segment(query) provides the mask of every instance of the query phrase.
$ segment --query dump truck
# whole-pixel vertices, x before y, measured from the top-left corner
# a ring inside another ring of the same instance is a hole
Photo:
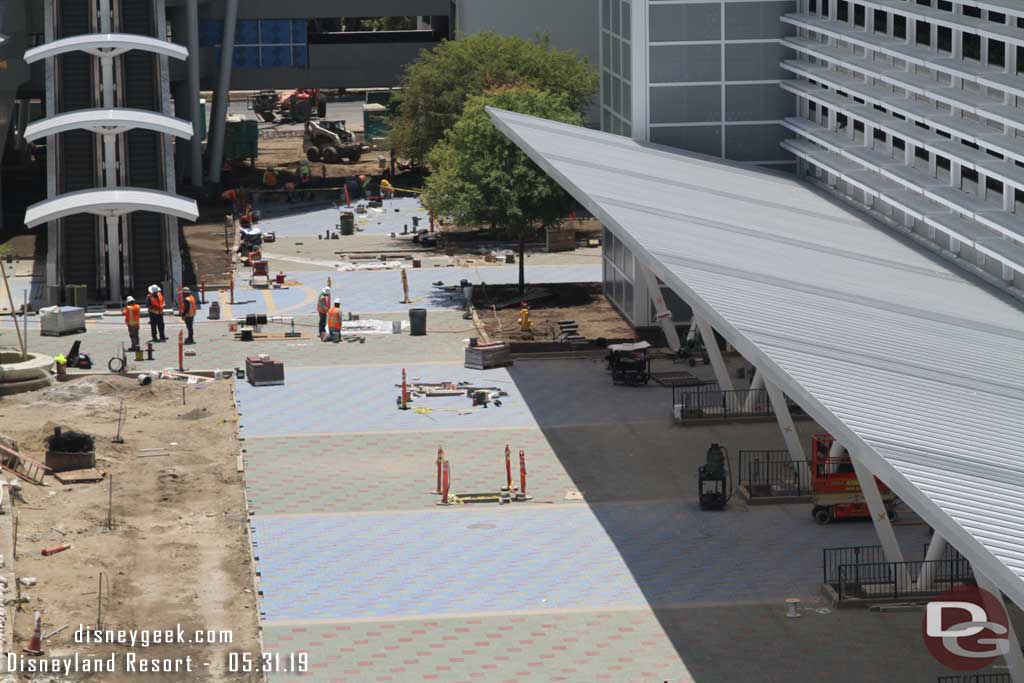
[[[356,141],[354,134],[346,129],[344,121],[306,121],[303,140],[304,151],[308,160],[312,162],[338,163],[343,162],[353,164],[360,160],[363,149],[362,145]]]

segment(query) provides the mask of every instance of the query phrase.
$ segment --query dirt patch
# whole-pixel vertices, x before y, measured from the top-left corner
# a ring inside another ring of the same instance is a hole
[[[534,339],[522,339],[514,333],[519,331],[520,306],[514,303],[518,295],[518,288],[514,286],[491,286],[474,288],[474,303],[489,335],[496,339],[514,339],[518,341],[550,342],[557,338],[559,329],[556,321],[575,320],[579,325],[579,333],[590,340],[602,338],[610,340],[631,339],[636,337],[629,325],[611,305],[601,291],[601,284],[557,284],[530,287],[529,291],[542,290],[549,295],[529,302]],[[503,302],[514,302],[510,307],[495,310],[495,306]]]
[[[303,148],[303,138],[299,136],[261,139],[259,145],[259,156],[256,167],[261,171],[268,166],[273,166],[276,170],[297,173],[299,166],[306,158]],[[390,151],[364,151],[359,164],[340,164],[309,163],[313,176],[321,178],[340,178],[363,174],[372,175],[379,174],[378,155],[383,155],[387,163],[390,164]]]
[[[0,408],[0,423],[26,456],[43,461],[44,442],[56,426],[91,434],[96,440],[97,468],[106,476],[104,482],[64,486],[49,476],[45,488],[23,482],[24,503],[15,503],[18,527],[17,576],[37,578],[37,584],[22,589],[31,599],[14,617],[16,651],[31,638],[33,610],[43,609],[44,633],[69,623],[70,627],[43,642],[47,656],[109,657],[114,652],[119,670],[113,674],[57,676],[53,680],[138,681],[146,676],[123,671],[128,652],[146,658],[193,659],[192,674],[169,676],[168,680],[208,681],[259,681],[258,674],[227,674],[228,652],[259,653],[256,601],[253,590],[242,477],[235,469],[238,452],[237,421],[228,381],[188,386],[183,407],[180,384],[162,380],[144,388],[128,377],[101,376],[78,379],[43,390],[10,397]],[[96,625],[99,575],[105,576],[102,624],[107,629],[182,629],[187,642],[134,648],[118,645],[74,642],[76,628]],[[196,643],[198,631],[230,632],[231,643]],[[112,444],[122,398],[127,409],[122,444]],[[43,558],[41,549],[70,543],[71,549]],[[109,482],[113,481],[112,529],[107,529]]]

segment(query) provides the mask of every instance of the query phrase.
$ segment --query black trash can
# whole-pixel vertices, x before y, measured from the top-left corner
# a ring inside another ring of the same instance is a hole
[[[419,308],[409,309],[410,327],[410,336],[424,336],[427,334],[426,327],[427,313],[426,309]]]

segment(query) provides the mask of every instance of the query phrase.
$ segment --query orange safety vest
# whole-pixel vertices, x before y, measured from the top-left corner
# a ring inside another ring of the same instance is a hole
[[[328,328],[332,330],[342,330],[342,317],[340,307],[332,307],[328,313]]]
[[[190,294],[184,298],[184,304],[182,313],[182,317],[189,318],[193,318],[196,313],[196,302],[194,297]]]
[[[318,314],[325,314],[329,312],[330,306],[330,299],[328,295],[322,295],[318,298],[317,305],[317,310],[316,308]]]
[[[162,293],[149,294],[147,298],[148,302],[148,309],[151,314],[162,314],[165,303]]]
[[[140,324],[140,305],[132,303],[126,306],[123,310],[126,325],[130,327],[138,327]]]

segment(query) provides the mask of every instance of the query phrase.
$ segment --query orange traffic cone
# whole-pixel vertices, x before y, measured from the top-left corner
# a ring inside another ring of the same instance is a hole
[[[37,610],[34,614],[34,630],[28,646],[23,649],[23,652],[32,656],[41,656],[44,654],[42,650],[42,645],[41,612]]]

